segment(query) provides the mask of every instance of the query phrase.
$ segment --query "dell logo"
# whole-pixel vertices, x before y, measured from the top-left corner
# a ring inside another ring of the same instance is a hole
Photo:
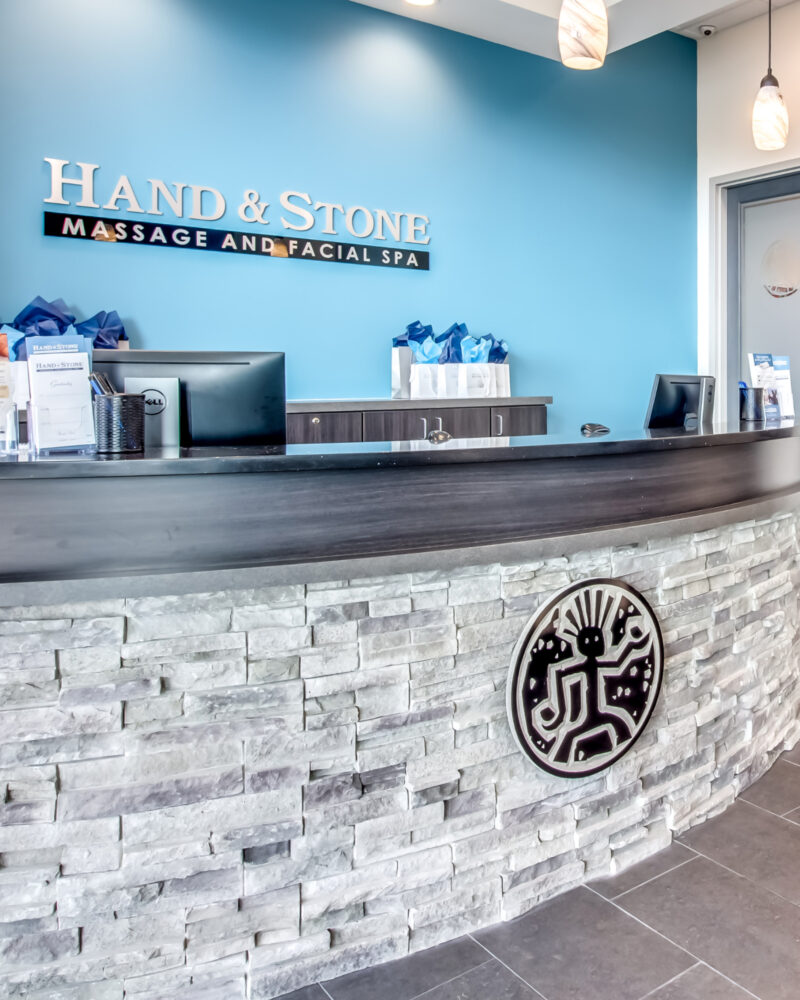
[[[160,390],[154,389],[146,389],[143,393],[145,400],[145,415],[150,416],[159,414],[165,410],[167,405],[167,401],[165,396]]]

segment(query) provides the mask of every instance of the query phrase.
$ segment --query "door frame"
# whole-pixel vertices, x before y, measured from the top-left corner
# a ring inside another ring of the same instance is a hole
[[[738,398],[733,390],[739,379],[739,361],[741,350],[741,301],[739,275],[742,246],[742,223],[744,208],[754,203],[768,201],[800,193],[800,158],[757,170],[750,170],[715,178],[710,181],[710,210],[709,221],[710,247],[707,334],[701,318],[698,336],[699,369],[701,374],[713,374],[716,378],[716,422],[738,422]]]

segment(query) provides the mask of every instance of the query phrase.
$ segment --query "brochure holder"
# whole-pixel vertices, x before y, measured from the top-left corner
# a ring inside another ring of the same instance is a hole
[[[31,449],[37,455],[71,451],[85,453],[95,451],[95,438],[91,402],[92,394],[89,382],[89,354],[81,347],[83,338],[65,337],[32,337],[27,339],[30,400],[28,407],[28,424]]]

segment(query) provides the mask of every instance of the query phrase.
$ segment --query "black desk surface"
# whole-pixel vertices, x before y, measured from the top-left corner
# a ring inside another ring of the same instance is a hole
[[[724,446],[800,436],[800,422],[785,421],[778,425],[754,427],[749,425],[719,426],[709,433],[623,429],[596,438],[585,438],[578,432],[569,434],[505,438],[455,439],[439,445],[425,441],[290,445],[280,448],[236,447],[152,450],[132,455],[53,454],[32,459],[0,458],[0,479],[66,478],[287,472],[295,471],[404,468],[425,466],[593,457],[641,453],[654,453]]]

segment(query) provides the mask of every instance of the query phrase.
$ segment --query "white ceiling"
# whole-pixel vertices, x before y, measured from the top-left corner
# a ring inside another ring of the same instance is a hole
[[[704,24],[712,24],[720,31],[738,24],[767,14],[768,5],[767,0],[739,0],[725,4],[718,1],[712,5],[712,13],[704,19],[694,20],[676,27],[676,31],[694,37],[699,36],[699,25]],[[773,9],[786,6],[796,0],[773,0]]]
[[[552,59],[558,59],[556,28],[561,0],[440,0],[430,7],[413,6],[403,0],[351,0],[356,2],[474,36]],[[722,0],[607,0],[609,8],[610,51],[615,51],[667,30],[674,30],[702,40],[698,26],[710,24],[721,30],[766,13],[768,0],[736,0],[727,3]],[[773,7],[784,6],[796,0],[774,0]]]

